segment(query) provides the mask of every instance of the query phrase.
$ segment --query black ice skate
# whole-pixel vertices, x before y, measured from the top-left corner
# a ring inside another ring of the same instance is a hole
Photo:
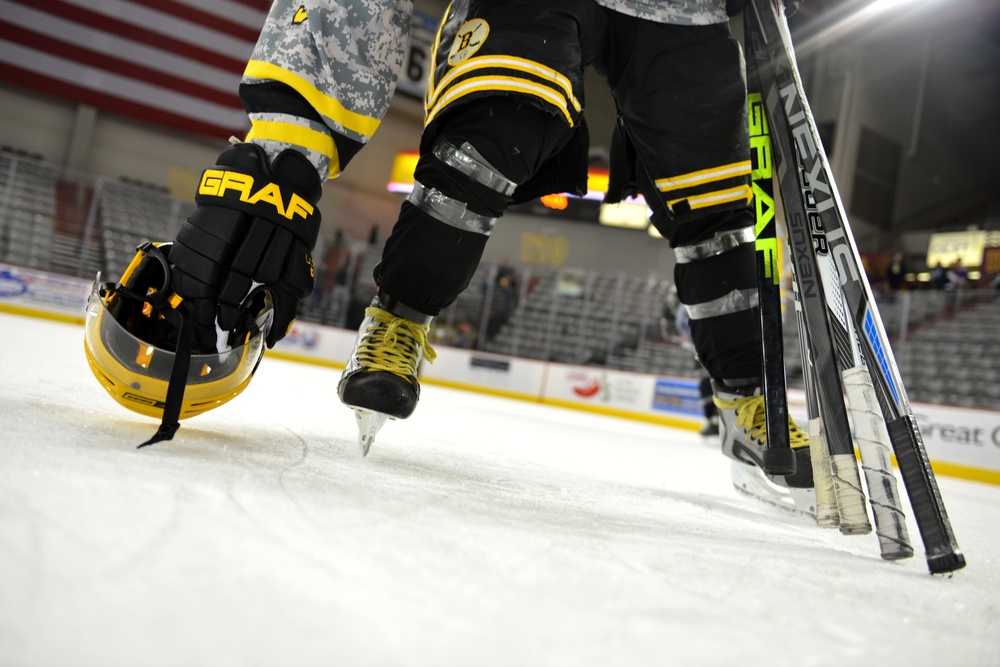
[[[342,402],[353,409],[359,426],[359,442],[363,455],[367,455],[375,436],[387,419],[405,419],[413,413],[419,399],[420,387],[417,375],[422,358],[432,363],[436,355],[427,340],[431,318],[401,306],[387,308],[377,296],[365,312],[366,316],[359,329],[359,334],[338,386],[338,394]],[[394,314],[390,309],[405,314],[413,319]]]
[[[815,515],[816,505],[808,436],[789,415],[789,442],[795,453],[796,472],[790,475],[766,475],[763,471],[763,459],[766,442],[765,403],[759,391],[746,395],[728,392],[715,385],[714,401],[719,410],[720,433],[723,453],[733,460],[732,468],[733,482],[737,489],[760,499],[795,512]]]

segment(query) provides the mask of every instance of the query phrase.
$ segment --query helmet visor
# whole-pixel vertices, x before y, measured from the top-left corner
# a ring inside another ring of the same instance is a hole
[[[141,412],[149,412],[141,407],[162,411],[175,358],[174,352],[150,344],[135,336],[113,316],[95,285],[88,302],[85,330],[85,339],[89,355],[105,377],[114,385],[114,392],[106,381],[105,386],[122,403]],[[244,343],[224,352],[192,355],[185,388],[183,418],[212,408],[230,399],[243,389],[254,371],[264,351],[266,325],[259,334],[247,335]],[[134,308],[130,318],[147,317]]]

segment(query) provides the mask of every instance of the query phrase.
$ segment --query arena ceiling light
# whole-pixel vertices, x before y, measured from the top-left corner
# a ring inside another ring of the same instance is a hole
[[[940,4],[943,0],[855,0],[838,6],[815,20],[812,25],[805,28],[803,37],[795,41],[795,50],[798,57],[803,57],[825,46],[836,42],[845,37],[854,35],[860,30],[871,25],[877,20],[885,20],[890,18],[892,12],[911,14],[916,10],[923,10],[934,4]]]

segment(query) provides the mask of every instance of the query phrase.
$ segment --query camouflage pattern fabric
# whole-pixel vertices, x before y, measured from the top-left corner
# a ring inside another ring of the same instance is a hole
[[[276,81],[288,85],[308,101],[324,120],[322,124],[292,115],[278,113],[250,114],[252,128],[246,139],[263,146],[271,157],[289,146],[301,150],[327,179],[339,175],[340,166],[331,133],[337,133],[362,144],[367,143],[383,119],[392,98],[408,41],[412,11],[412,0],[274,0],[242,80],[246,84]]]
[[[620,13],[656,22],[684,25],[706,25],[727,22],[728,18],[725,8],[725,0],[596,0],[597,4]]]

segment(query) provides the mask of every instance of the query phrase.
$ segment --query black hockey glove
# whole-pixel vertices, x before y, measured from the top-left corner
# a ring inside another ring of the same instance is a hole
[[[286,335],[296,314],[299,302],[313,292],[314,272],[311,254],[320,228],[320,215],[316,205],[322,193],[322,183],[314,167],[300,152],[285,149],[270,164],[264,149],[252,143],[240,143],[227,148],[219,157],[218,164],[203,171],[195,199],[197,207],[179,231],[169,256],[173,289],[182,300],[179,307],[192,326],[195,354],[221,351],[218,334],[233,331],[248,316],[255,317],[268,304],[273,310],[273,319],[265,341],[269,348]]]

